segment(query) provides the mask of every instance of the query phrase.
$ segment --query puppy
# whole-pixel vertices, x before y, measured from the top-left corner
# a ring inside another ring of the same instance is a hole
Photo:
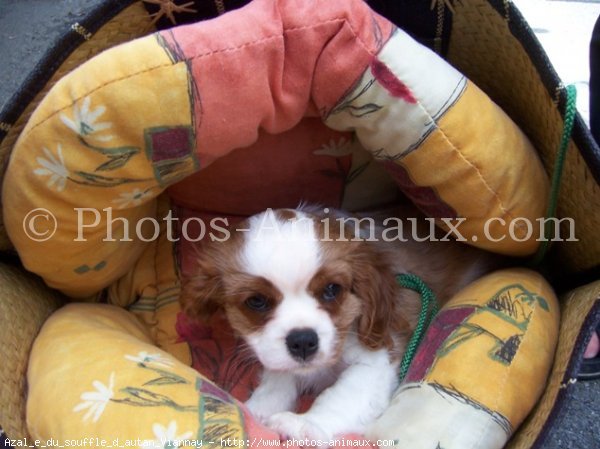
[[[370,217],[352,217],[341,212],[305,207],[298,209],[269,210],[239,223],[227,241],[207,243],[200,249],[195,274],[188,282],[182,300],[183,311],[194,319],[201,319],[222,308],[232,327],[245,341],[264,368],[261,381],[246,404],[257,418],[284,438],[328,441],[335,436],[346,433],[363,433],[385,409],[397,384],[397,368],[416,323],[421,306],[418,294],[398,287],[396,274],[412,273],[421,277],[433,290],[442,304],[461,288],[491,268],[490,257],[478,250],[452,242],[416,242],[412,237],[416,230],[402,233],[402,239],[390,241],[390,231],[384,236],[386,214],[377,214]],[[301,415],[294,412],[299,395],[306,392],[318,395],[309,410]],[[413,214],[405,210],[393,213],[397,217]],[[421,220],[420,233],[430,228]]]

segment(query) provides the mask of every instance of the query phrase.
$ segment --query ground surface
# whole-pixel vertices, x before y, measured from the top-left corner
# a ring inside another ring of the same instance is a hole
[[[83,17],[88,9],[101,0],[0,0],[0,110],[42,55],[70,25]],[[587,2],[540,0],[515,0],[543,44],[558,72],[566,83],[576,83],[579,93],[578,107],[584,116],[588,114],[587,91],[589,74],[587,55],[589,39],[595,18],[600,14],[600,0]],[[544,449],[600,449],[600,381],[578,383],[572,388],[570,397],[547,441]]]

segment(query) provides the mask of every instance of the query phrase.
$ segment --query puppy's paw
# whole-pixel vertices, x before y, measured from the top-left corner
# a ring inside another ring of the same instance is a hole
[[[264,425],[268,425],[268,421],[271,416],[277,413],[281,412],[281,405],[267,397],[257,397],[253,396],[244,403],[248,408],[254,417]]]
[[[298,440],[300,445],[309,446],[329,446],[332,435],[323,428],[320,423],[315,422],[306,414],[298,414],[290,412],[282,412],[272,416],[267,421],[267,426],[273,430],[278,432],[281,438],[290,440],[293,439]]]

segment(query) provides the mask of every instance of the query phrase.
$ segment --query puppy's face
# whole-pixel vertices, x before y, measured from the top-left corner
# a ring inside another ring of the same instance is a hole
[[[378,255],[365,242],[337,241],[337,232],[329,230],[326,236],[321,217],[293,210],[266,211],[241,223],[226,242],[211,242],[202,248],[195,277],[188,283],[183,300],[184,310],[192,316],[198,317],[222,307],[233,328],[244,338],[266,369],[281,371],[309,372],[333,364],[339,359],[345,336],[350,332],[356,332],[363,343],[373,349],[392,344],[388,333],[396,289],[394,277]]]

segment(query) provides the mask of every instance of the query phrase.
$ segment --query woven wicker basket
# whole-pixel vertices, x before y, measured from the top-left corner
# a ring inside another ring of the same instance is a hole
[[[377,11],[441,54],[482,88],[523,128],[539,151],[548,173],[552,172],[563,129],[563,117],[566,100],[565,90],[530,28],[512,4],[505,0],[388,0],[370,0],[370,5]],[[600,318],[600,241],[595,232],[600,222],[600,150],[578,115],[569,146],[558,203],[558,216],[574,218],[578,241],[556,244],[549,256],[548,277],[561,294],[563,311],[560,338],[554,365],[545,393],[538,405],[507,446],[512,449],[543,447],[544,436],[556,417],[572,379],[576,376],[584,347]],[[156,1],[107,0],[73,27],[42,60],[0,114],[0,161],[5,161],[29,116],[51,86],[66,73],[96,54],[115,45],[172,25]],[[0,291],[0,424],[11,438],[25,438],[25,374],[29,348],[43,322],[65,300],[19,266],[0,220]],[[246,0],[197,0],[190,6],[196,13],[175,13],[178,24],[210,18],[242,5]],[[5,165],[0,163],[0,174]]]

